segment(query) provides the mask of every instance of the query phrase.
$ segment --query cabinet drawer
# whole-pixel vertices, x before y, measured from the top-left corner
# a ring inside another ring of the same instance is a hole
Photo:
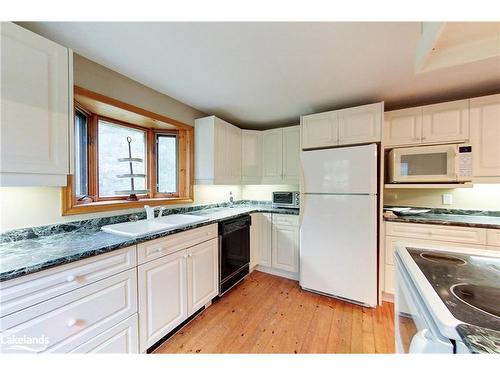
[[[486,245],[486,229],[482,228],[460,227],[452,226],[421,224],[410,224],[402,223],[386,222],[386,235],[402,237],[429,239],[437,241],[442,241],[457,242],[467,244],[471,244]]]
[[[272,216],[273,224],[280,225],[284,225],[299,226],[299,217],[295,215],[279,214],[272,214]]]
[[[171,235],[166,237],[142,243],[138,245],[138,264],[142,264],[151,260],[153,260],[180,250],[193,246],[197,244],[211,239],[217,237],[218,233],[218,228],[217,223]]]
[[[139,353],[138,346],[138,315],[134,313],[134,315],[121,322],[104,332],[97,335],[88,341],[71,350],[62,350],[59,352],[84,353]]]
[[[495,246],[500,247],[500,229],[488,229],[487,232],[487,245],[490,246]]]
[[[134,245],[119,250],[75,262],[4,282],[0,284],[0,316],[5,316],[57,296],[121,272],[136,266],[136,249]]]
[[[3,333],[2,352],[36,352],[56,350],[65,345],[67,340],[81,338],[83,342],[90,340],[98,332],[103,332],[137,312],[137,283],[136,270],[132,269],[46,301],[0,319],[0,329]],[[47,338],[43,343],[26,347],[20,346],[16,347],[9,344],[9,338],[23,336],[34,338]]]

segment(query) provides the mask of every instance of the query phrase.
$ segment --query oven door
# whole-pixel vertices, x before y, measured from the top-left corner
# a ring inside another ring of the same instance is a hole
[[[400,260],[396,255],[396,280],[395,303],[395,329],[396,349],[397,353],[454,353],[454,348],[452,342],[441,335],[437,327],[430,316],[430,314],[415,288],[411,280],[405,270]]]
[[[396,149],[392,150],[390,156],[390,176],[392,182],[454,182],[458,180],[457,161],[457,146],[452,144],[452,145],[425,146]]]

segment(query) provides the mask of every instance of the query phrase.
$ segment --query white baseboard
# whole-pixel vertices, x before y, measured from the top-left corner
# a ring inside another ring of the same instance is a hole
[[[273,268],[260,265],[257,265],[254,269],[262,272],[290,279],[298,281],[299,279],[299,275],[297,272],[293,272],[285,271]]]
[[[394,294],[389,293],[385,292],[382,292],[382,300],[388,302],[394,303]]]

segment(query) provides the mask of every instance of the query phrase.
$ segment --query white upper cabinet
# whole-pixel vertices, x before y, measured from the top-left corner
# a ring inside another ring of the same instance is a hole
[[[422,110],[421,106],[416,108],[412,108],[386,112],[385,114],[384,127],[384,140],[383,142],[385,146],[410,145],[415,144],[420,144],[422,136]]]
[[[384,109],[383,102],[350,108],[339,111],[339,144],[343,145],[350,144],[355,144],[381,141],[381,129]]]
[[[1,103],[0,184],[4,186],[65,186],[69,172],[69,134],[70,86],[72,69],[68,49],[12,23],[1,22]]]
[[[338,144],[338,134],[339,120],[337,111],[321,113],[301,117],[301,133],[302,131],[301,143],[302,149],[308,149],[334,146]]]
[[[214,116],[207,117],[195,120],[195,179],[197,184],[239,184],[241,181],[241,169],[242,165],[241,158],[241,141],[242,131],[237,127]]]
[[[473,177],[500,177],[500,94],[488,96],[471,99],[470,104],[470,136],[473,153]]]
[[[301,145],[302,149],[324,148],[333,146],[365,143],[374,142],[380,142],[381,138],[381,126],[383,114],[383,102],[333,111],[309,115],[301,117]]]
[[[291,127],[283,128],[283,175],[282,174],[283,183],[292,184],[299,184],[300,146],[300,126],[293,126]]]
[[[264,131],[262,137],[263,152],[262,163],[262,182],[272,184],[298,184],[299,180],[299,164],[300,142],[300,126],[288,127]]]
[[[281,183],[282,179],[283,159],[283,134],[282,129],[275,129],[263,131],[263,150],[262,183]]]
[[[422,143],[431,143],[446,142],[465,141],[469,141],[469,99],[424,106],[422,109]]]
[[[242,130],[242,143],[241,141],[242,156],[241,179],[243,184],[258,184],[261,182],[262,174],[262,131],[248,130]]]

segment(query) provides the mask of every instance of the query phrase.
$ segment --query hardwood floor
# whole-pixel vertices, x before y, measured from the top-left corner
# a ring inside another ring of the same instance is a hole
[[[297,282],[268,274],[255,271],[240,284],[211,306],[159,347],[153,353],[394,353],[394,321],[393,304],[384,302],[383,306],[373,309],[362,307],[338,300],[301,290]]]

